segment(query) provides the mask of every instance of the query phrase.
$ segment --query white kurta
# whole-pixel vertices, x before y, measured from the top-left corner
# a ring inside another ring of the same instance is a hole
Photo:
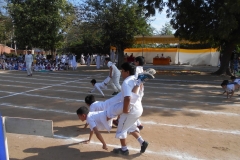
[[[32,54],[26,54],[25,57],[26,66],[27,74],[30,75],[32,74],[32,70],[31,67],[33,62],[33,58]]]
[[[96,60],[96,68],[99,69],[100,69],[101,61],[101,56],[99,55],[97,55]]]
[[[73,69],[76,69],[77,68],[76,55],[73,55],[72,64]]]

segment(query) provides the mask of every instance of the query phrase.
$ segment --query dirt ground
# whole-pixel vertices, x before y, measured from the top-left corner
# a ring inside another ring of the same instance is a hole
[[[207,74],[201,74],[197,72],[190,72],[186,73],[158,72],[155,79],[145,83],[145,94],[142,103],[143,103],[144,111],[140,119],[144,127],[141,134],[144,139],[149,142],[149,146],[144,154],[139,154],[140,146],[136,139],[129,135],[127,140],[130,153],[129,157],[116,155],[111,152],[115,147],[119,147],[119,140],[114,138],[116,129],[114,127],[111,132],[102,131],[103,136],[108,145],[108,151],[103,150],[101,144],[95,136],[90,144],[82,144],[81,141],[88,139],[90,129],[83,129],[84,123],[79,120],[75,112],[80,106],[84,106],[84,98],[92,88],[90,81],[93,77],[99,82],[105,79],[108,73],[108,69],[96,70],[94,66],[90,68],[80,67],[77,71],[47,72],[40,72],[34,73],[33,77],[27,77],[26,72],[14,71],[4,71],[0,70],[0,112],[4,116],[53,120],[53,125],[54,137],[45,137],[7,133],[10,160],[81,160],[104,159],[108,160],[115,159],[124,159],[151,160],[158,159],[165,160],[180,159],[184,160],[197,159],[210,159],[234,160],[240,159],[240,91],[235,94],[232,99],[226,99],[226,95],[222,95],[221,82],[228,77],[220,76],[214,76]],[[97,91],[94,94],[97,100],[101,101],[111,97],[113,91],[110,85],[104,92],[107,96],[103,99]]]

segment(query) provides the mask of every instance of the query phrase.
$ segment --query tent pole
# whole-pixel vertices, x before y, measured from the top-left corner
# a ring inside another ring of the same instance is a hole
[[[178,65],[180,65],[179,58],[179,52],[180,44],[179,42],[177,46],[178,58]]]
[[[143,43],[144,35],[142,35],[142,58],[143,56]]]

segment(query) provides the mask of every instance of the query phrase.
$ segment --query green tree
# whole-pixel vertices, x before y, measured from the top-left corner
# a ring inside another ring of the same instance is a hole
[[[173,35],[173,30],[172,25],[168,22],[164,24],[161,29],[157,34],[162,35]]]
[[[102,35],[101,34],[101,30],[96,28],[96,27],[91,26],[91,24],[87,23],[81,23],[77,25],[74,25],[67,34],[66,37],[65,41],[65,45],[67,49],[67,51],[72,52],[78,55],[79,55],[82,53],[108,53],[109,51],[109,43],[105,48],[105,44],[104,41],[101,40]],[[106,52],[103,51],[108,51]]]
[[[232,52],[240,42],[240,9],[240,1],[224,0],[213,1],[211,0],[192,0],[194,1],[187,0],[185,1],[173,0],[166,2],[161,1],[163,0],[139,0],[139,4],[145,8],[148,11],[146,15],[149,16],[155,14],[155,9],[159,9],[161,11],[166,4],[168,7],[167,12],[167,16],[172,18],[170,22],[173,27],[176,31],[174,35],[177,37],[195,42],[208,43],[213,47],[218,47],[223,52],[223,57],[221,63],[221,67],[214,73],[218,75],[222,74],[226,74],[231,75],[229,68],[229,63],[231,56]]]
[[[0,12],[0,43],[6,44],[7,43],[11,43],[12,27],[12,19],[10,17],[3,15]]]
[[[74,18],[73,8],[71,4],[70,4],[65,0],[10,0],[8,6],[8,10],[13,20],[14,28],[14,38],[17,42],[20,48],[24,49],[26,45],[30,47],[28,48],[37,47],[42,48],[46,50],[50,50],[53,52],[59,47],[63,44],[64,36],[68,30],[69,26],[71,25]]]
[[[126,0],[128,1],[120,0],[104,0],[94,1],[96,0],[91,1],[87,0],[82,4],[78,7],[78,18],[82,21],[89,23],[92,27],[98,30],[101,34],[101,39],[105,44],[108,43],[117,48],[119,56],[118,55],[119,61],[119,66],[123,61],[124,52],[123,54],[124,49],[132,46],[134,42],[134,36],[140,34],[148,35],[146,34],[150,31],[147,30],[151,29],[147,23],[147,19],[142,14],[141,10],[134,0]]]

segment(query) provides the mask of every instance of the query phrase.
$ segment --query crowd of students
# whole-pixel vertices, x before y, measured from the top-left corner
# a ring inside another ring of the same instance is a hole
[[[24,55],[21,54],[17,56],[17,55],[6,56],[5,54],[0,54],[0,69],[7,70],[26,70],[26,65],[24,63]]]
[[[77,68],[76,55],[71,53],[68,54],[56,55],[55,59],[47,59],[46,55],[41,53],[37,53],[34,57],[32,68],[33,71],[51,71],[66,70],[70,68],[71,68],[74,70],[78,69]],[[0,57],[0,69],[7,70],[15,70],[26,71],[26,65],[25,58],[25,54],[23,54],[7,56],[5,54],[1,54]]]

